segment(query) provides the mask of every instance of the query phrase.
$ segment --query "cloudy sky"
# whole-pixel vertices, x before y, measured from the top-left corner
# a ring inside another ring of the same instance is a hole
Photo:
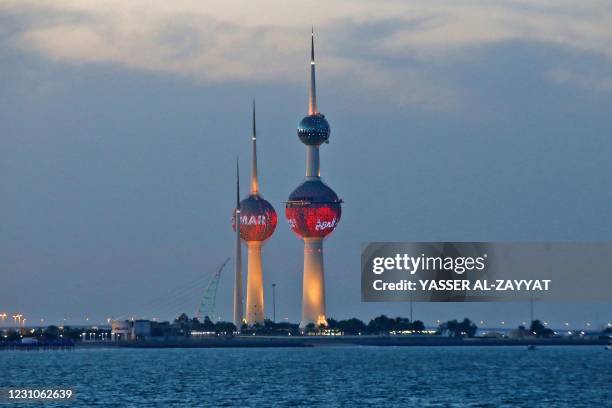
[[[277,283],[277,317],[299,320],[301,288],[302,245],[283,220],[283,202],[304,175],[304,148],[298,140],[294,128],[306,111],[309,33],[312,24],[316,30],[319,107],[332,124],[331,143],[322,147],[322,176],[345,201],[342,222],[326,243],[328,314],[337,317],[407,314],[407,304],[365,304],[360,302],[359,256],[362,242],[443,240],[588,241],[612,239],[612,160],[612,4],[606,1],[390,1],[260,2],[27,0],[0,0],[0,311],[25,313],[31,321],[101,321],[112,315],[169,318],[179,311],[194,312],[208,277],[232,252],[233,165],[239,154],[247,180],[251,98],[257,98],[261,189],[280,214],[279,227],[264,249],[266,300],[271,315],[271,283]],[[414,316],[429,322],[456,317],[516,324],[529,318],[524,304],[416,304]],[[538,305],[537,315],[556,324],[612,321],[609,305]],[[222,318],[231,319],[231,267],[221,277],[217,309]]]

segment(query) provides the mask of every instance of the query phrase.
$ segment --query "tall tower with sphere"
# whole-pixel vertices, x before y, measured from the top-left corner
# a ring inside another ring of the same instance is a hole
[[[318,111],[317,105],[315,75],[314,40],[314,32],[311,36],[311,61],[308,115],[302,119],[298,126],[297,132],[300,141],[306,145],[306,176],[304,181],[291,193],[287,202],[285,214],[291,228],[304,242],[304,261],[301,329],[310,323],[317,325],[327,325],[325,306],[325,292],[323,250],[323,240],[336,228],[341,216],[341,201],[333,190],[323,182],[320,176],[319,147],[324,143],[328,143],[330,132],[330,127],[324,115]]]
[[[239,203],[240,237],[246,242],[248,253],[246,302],[246,323],[251,325],[256,323],[263,324],[265,320],[262,260],[261,249],[266,240],[270,238],[276,228],[277,220],[277,215],[271,204],[262,197],[259,190],[259,184],[257,170],[256,128],[255,113],[255,103],[253,102],[252,158],[250,195]]]

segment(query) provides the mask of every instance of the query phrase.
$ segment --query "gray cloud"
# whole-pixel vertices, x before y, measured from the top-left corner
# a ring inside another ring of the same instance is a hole
[[[396,103],[450,109],[460,106],[456,101],[465,97],[462,90],[444,83],[443,78],[432,76],[428,64],[451,64],[476,57],[478,49],[512,41],[522,41],[562,48],[570,52],[589,52],[608,58],[612,57],[612,33],[609,29],[612,9],[603,2],[591,1],[579,3],[565,1],[441,2],[354,2],[349,4],[339,1],[305,5],[266,1],[255,4],[241,2],[225,7],[204,2],[186,1],[170,5],[165,2],[104,2],[43,0],[39,1],[9,1],[0,6],[0,13],[13,16],[23,22],[8,35],[10,43],[20,49],[34,52],[53,60],[74,63],[105,63],[133,69],[174,74],[205,82],[241,81],[301,83],[303,76],[304,47],[295,45],[306,44],[305,32],[312,22],[323,35],[325,43],[320,45],[327,76],[340,80],[347,78],[384,95],[400,88]],[[312,9],[327,10],[313,16]]]

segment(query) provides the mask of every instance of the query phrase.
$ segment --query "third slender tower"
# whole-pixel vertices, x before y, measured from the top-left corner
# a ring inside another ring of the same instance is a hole
[[[311,36],[310,82],[309,93],[308,115],[302,119],[298,126],[297,133],[301,142],[306,145],[306,178],[290,195],[286,205],[286,217],[292,230],[304,241],[304,260],[303,283],[302,312],[300,327],[304,328],[310,323],[317,325],[327,325],[325,306],[325,293],[323,251],[323,241],[336,227],[340,219],[342,202],[333,190],[323,182],[320,176],[319,149],[320,145],[328,142],[330,131],[329,124],[324,115],[318,111],[317,104],[315,76],[314,32]]]

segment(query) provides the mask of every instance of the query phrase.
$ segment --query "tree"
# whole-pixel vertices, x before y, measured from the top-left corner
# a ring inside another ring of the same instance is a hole
[[[369,321],[367,328],[369,333],[376,334],[386,334],[393,330],[395,326],[395,320],[390,318],[385,315],[381,315]]]
[[[43,333],[42,337],[45,339],[50,340],[55,340],[59,339],[60,331],[58,327],[54,325],[49,325]]]
[[[459,325],[460,332],[461,336],[474,337],[476,333],[478,328],[477,327],[470,319],[466,318],[464,318],[464,319]]]
[[[61,335],[63,339],[77,340],[79,339],[82,332],[81,330],[71,328],[70,326],[64,326],[61,330]]]
[[[438,332],[442,335],[445,335],[450,337],[454,337],[457,332],[458,322],[456,319],[454,319],[440,324],[438,328]]]
[[[210,319],[208,316],[206,316],[203,323],[201,325],[202,331],[211,332],[215,331],[215,325]]]
[[[334,329],[338,329],[338,321],[330,317],[331,318],[327,318],[327,328],[332,330]]]
[[[304,331],[306,333],[314,333],[316,328],[315,324],[311,322],[312,323],[309,323],[305,326]]]
[[[228,335],[233,335],[233,334],[236,330],[236,326],[231,322],[227,322],[219,321],[214,324],[214,330],[217,334]]]
[[[425,330],[425,326],[423,322],[419,320],[415,320],[412,324],[412,330],[415,332],[421,333],[422,332]]]
[[[203,327],[202,323],[197,317],[193,317],[190,322],[191,329],[197,331],[201,331]]]
[[[438,331],[442,334],[457,338],[462,337],[474,337],[477,331],[477,327],[469,318],[464,318],[463,322],[459,322],[455,319],[443,323],[439,326]]]
[[[352,318],[347,320],[342,320],[338,322],[337,328],[345,334],[348,335],[360,335],[367,332],[367,328],[366,324],[362,321],[356,318]]]
[[[183,313],[177,317],[174,321],[174,323],[183,324],[189,324],[190,320],[188,316],[184,313]]]
[[[553,336],[554,335],[554,331],[546,327],[545,326],[540,320],[533,320],[530,326],[530,331],[536,335],[536,337],[544,337],[544,338]]]
[[[395,323],[393,329],[393,330],[398,331],[408,331],[412,330],[412,324],[408,318],[398,317],[395,319]]]
[[[286,322],[274,322],[268,319],[265,319],[263,324],[254,324],[252,325],[242,324],[241,329],[241,333],[247,335],[284,335],[282,336],[291,335],[300,335],[299,325]]]

